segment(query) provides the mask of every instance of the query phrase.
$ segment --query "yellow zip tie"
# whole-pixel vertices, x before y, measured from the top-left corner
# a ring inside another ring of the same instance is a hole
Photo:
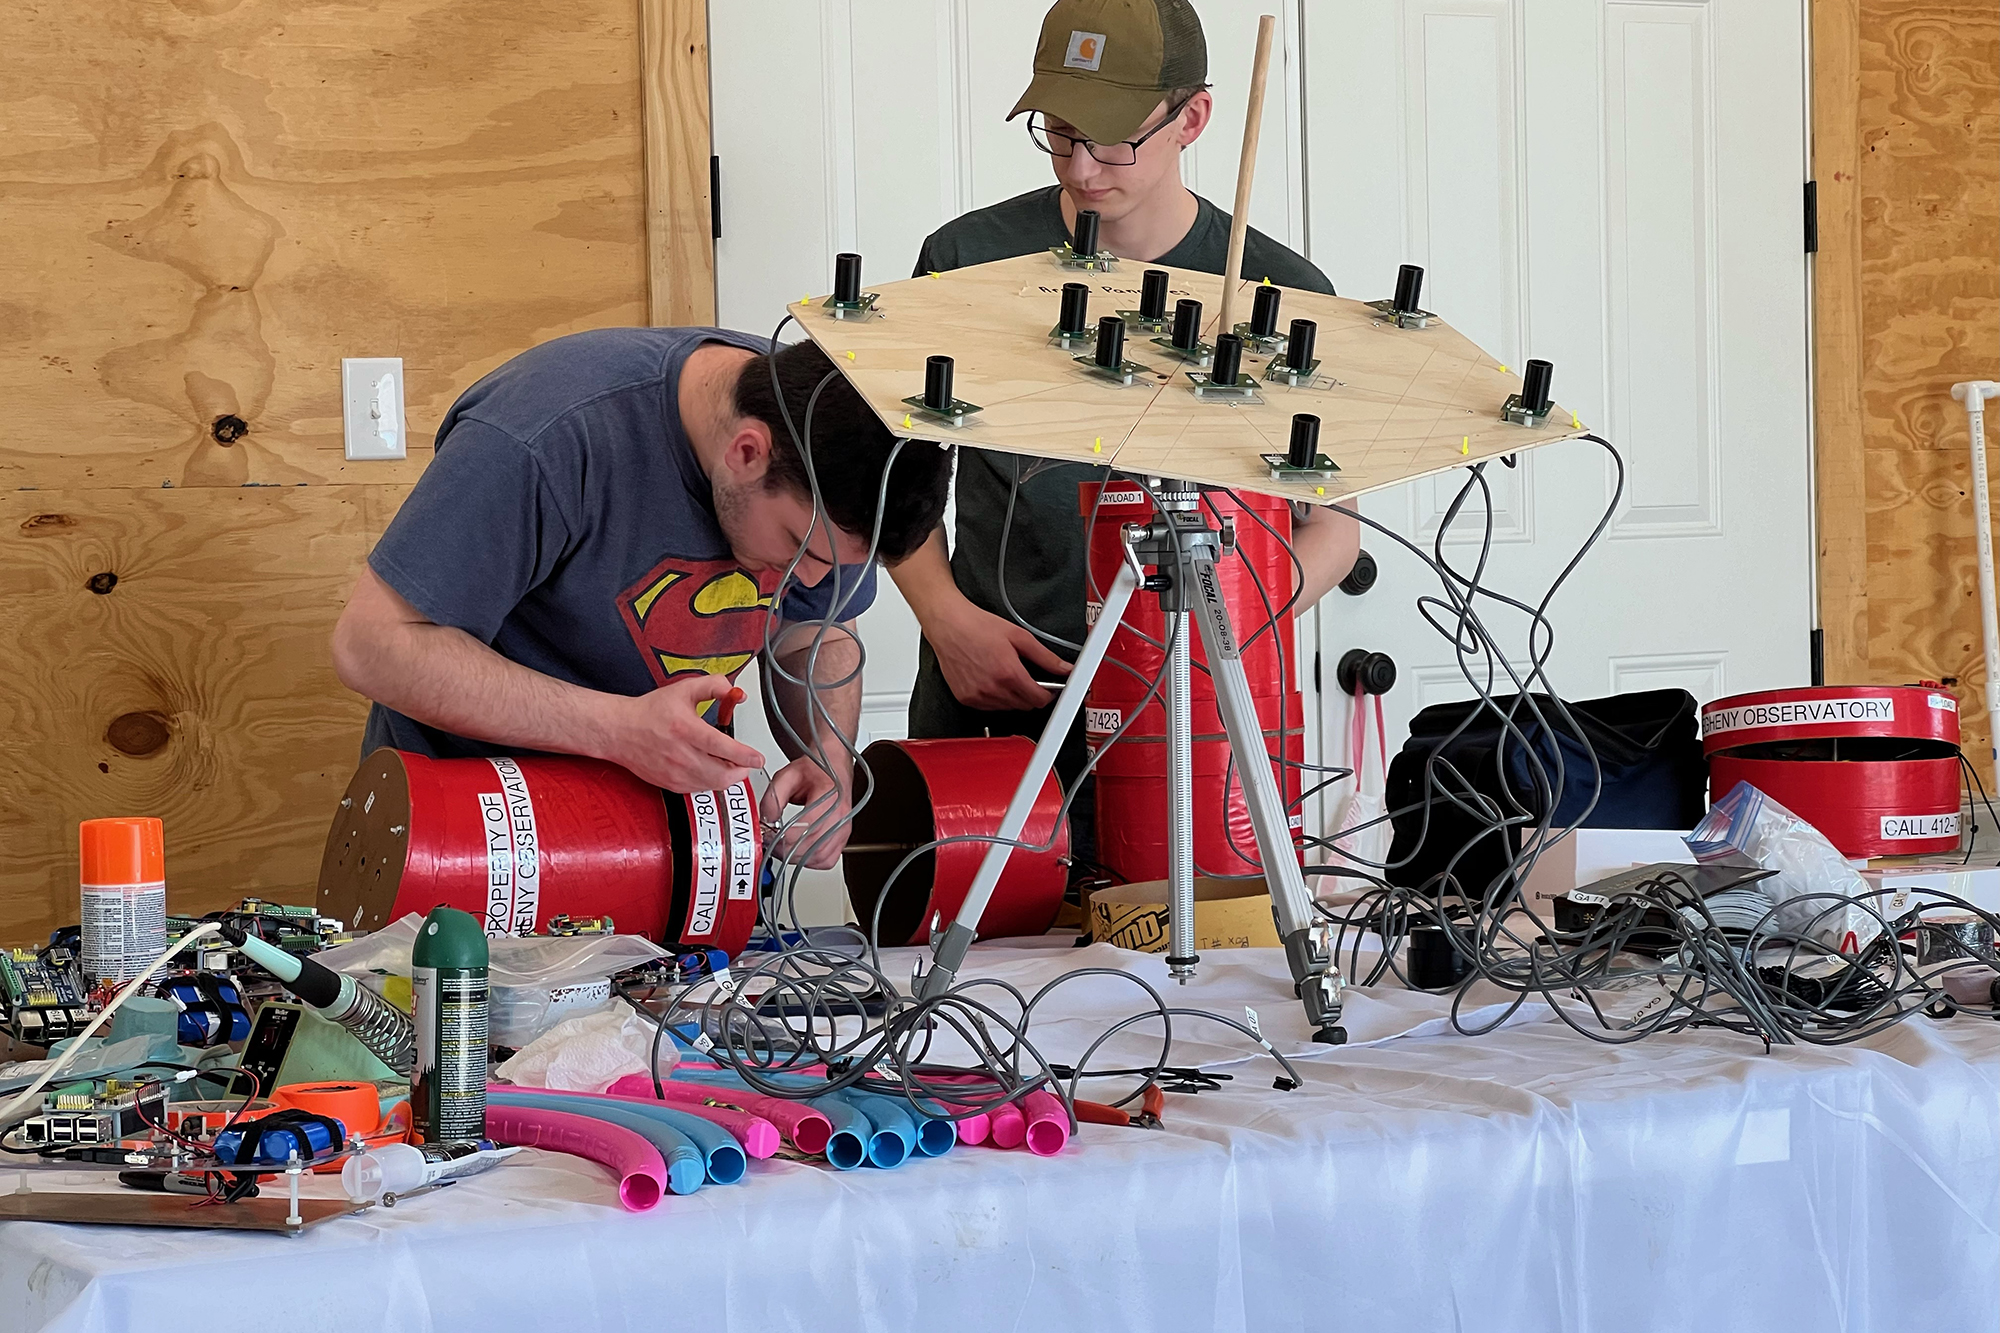
[[[1462,437],[1461,452],[1461,456],[1469,455],[1469,435]]]
[[[1272,284],[1267,274],[1262,280],[1262,285],[1268,286]]]
[[[1316,494],[1320,496],[1324,496],[1326,492],[1324,486],[1318,486],[1316,489]]]
[[[1101,454],[1103,446],[1103,438],[1100,436],[1095,439],[1093,447],[1093,454]]]
[[[811,304],[812,300],[810,293],[808,293],[801,297],[801,304]]]
[[[906,430],[912,428],[912,421],[910,413],[906,413],[903,419],[903,426]]]
[[[1511,373],[1506,365],[1503,364],[1498,367],[1499,371],[1504,374]]]
[[[1581,424],[1578,416],[1573,410],[1572,417],[1572,425],[1573,429],[1581,429]]]
[[[940,277],[940,273],[937,271],[930,271],[928,275],[931,279],[936,279]]]
[[[856,354],[853,350],[848,350],[845,354],[847,358],[851,361],[855,360]]]

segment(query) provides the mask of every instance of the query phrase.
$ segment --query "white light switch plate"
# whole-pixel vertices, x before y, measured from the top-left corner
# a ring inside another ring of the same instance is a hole
[[[405,459],[406,455],[402,358],[343,358],[342,378],[345,457],[352,461]]]

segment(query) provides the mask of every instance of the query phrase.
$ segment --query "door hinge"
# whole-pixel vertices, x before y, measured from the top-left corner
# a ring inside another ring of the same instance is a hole
[[[709,177],[710,190],[712,239],[720,239],[722,235],[719,156],[711,155]]]
[[[1313,660],[1313,685],[1315,694],[1323,691],[1322,674],[1322,657],[1320,652],[1316,649]]]
[[[1819,247],[1818,238],[1817,181],[1807,181],[1804,186],[1804,251],[1809,254],[1816,253]]]

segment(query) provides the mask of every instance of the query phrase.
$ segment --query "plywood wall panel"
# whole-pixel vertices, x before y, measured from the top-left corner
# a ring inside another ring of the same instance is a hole
[[[357,760],[365,704],[335,680],[326,647],[331,618],[407,487],[340,486],[0,492],[0,622],[12,627],[6,690],[0,692],[0,764],[7,773],[8,799],[0,805],[0,938],[20,943],[76,916],[76,821],[102,815],[153,813],[166,821],[170,909],[203,912],[251,893],[288,900],[309,900],[327,819]]]
[[[0,441],[0,618],[10,646],[0,712],[0,941],[26,941],[76,917],[75,821],[98,813],[154,813],[166,818],[171,905],[201,911],[253,892],[308,901],[331,807],[356,761],[365,703],[339,686],[330,665],[329,633],[366,552],[428,460],[431,433],[454,396],[482,373],[535,343],[581,328],[646,322],[648,287],[639,8],[632,0],[122,0],[109,4],[0,0],[0,398],[10,425]],[[347,465],[341,451],[339,359],[356,355],[404,357],[412,451],[405,463]],[[652,0],[677,12],[701,0]]]
[[[1820,194],[1820,249],[1815,273],[1821,606],[1829,681],[1892,683],[1928,678],[1950,680],[1962,700],[1965,752],[1982,759],[1989,749],[1965,418],[1948,393],[1953,382],[2000,376],[2000,12],[1987,0],[1907,4],[1876,0],[1814,0],[1814,167]]]
[[[137,0],[112,6],[6,1],[0,4],[0,208],[11,242],[0,254],[0,396],[29,428],[0,437],[0,485],[239,485],[247,482],[410,481],[421,471],[422,449],[404,464],[349,466],[341,456],[337,364],[342,355],[403,355],[412,438],[424,443],[458,389],[524,346],[579,328],[646,321],[644,188],[637,8],[628,0],[584,0],[556,7],[519,0],[399,0],[371,5],[245,0]]]
[[[1990,3],[1893,4],[1876,2],[1861,5],[1858,164],[1864,354],[1860,401],[1869,482],[1866,512],[1868,542],[1867,649],[1870,679],[1957,678],[1969,755],[1988,753],[1968,449],[1963,410],[1948,395],[1954,381],[2000,377],[2000,11]]]

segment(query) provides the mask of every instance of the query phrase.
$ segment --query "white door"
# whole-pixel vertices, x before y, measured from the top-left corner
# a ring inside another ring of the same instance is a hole
[[[731,328],[767,333],[802,294],[829,290],[834,253],[858,251],[869,284],[909,277],[923,238],[956,215],[1054,182],[1048,159],[1031,147],[1021,123],[1004,119],[1029,80],[1043,6],[1023,0],[729,0],[709,6],[714,151],[719,159],[721,235],[716,247],[719,322]],[[1218,115],[1211,131],[1185,157],[1182,170],[1191,187],[1228,209],[1233,198],[1258,12],[1272,7],[1252,0],[1211,0],[1197,5],[1206,23]],[[1305,245],[1295,6],[1287,2],[1265,111],[1251,220],[1261,229],[1301,250]],[[915,618],[886,577],[877,604],[861,620],[868,653],[863,723],[867,738],[903,737],[919,636]],[[745,708],[744,738],[775,755],[757,708]],[[812,907],[828,920],[840,904],[820,876]],[[1307,760],[1318,762],[1318,728],[1309,729]],[[1316,632],[1309,619],[1301,630],[1308,661]],[[1317,718],[1316,700],[1308,693],[1308,717]]]
[[[1399,262],[1426,266],[1425,304],[1513,368],[1532,355],[1553,362],[1555,397],[1616,446],[1625,461],[1625,492],[1608,529],[1553,602],[1552,684],[1566,698],[1682,686],[1704,701],[1725,693],[1808,682],[1812,595],[1806,284],[1801,208],[1805,167],[1804,16],[1797,0],[1695,0],[1348,0],[1307,6],[1304,29],[1310,254],[1347,296],[1387,296]],[[1488,585],[1533,604],[1604,513],[1613,474],[1594,445],[1566,442],[1487,470],[1495,507]],[[1346,703],[1334,691],[1332,667],[1351,646],[1390,652],[1401,670],[1388,702],[1392,748],[1419,707],[1472,696],[1448,643],[1413,614],[1413,598],[1438,589],[1436,578],[1378,532],[1363,539],[1382,564],[1379,584],[1363,598],[1329,597],[1322,612],[1330,748],[1344,756]],[[1463,472],[1365,497],[1361,510],[1428,548]],[[1526,618],[1487,606],[1515,662],[1527,659]],[[1477,552],[1463,541],[1447,548],[1462,566]]]
[[[1227,208],[1232,200],[1257,13],[1280,15],[1251,213],[1254,225],[1312,257],[1345,296],[1387,296],[1399,262],[1427,266],[1426,304],[1512,366],[1533,355],[1554,361],[1556,396],[1620,447],[1628,472],[1617,518],[1554,603],[1553,682],[1569,698],[1678,684],[1703,697],[1805,679],[1811,592],[1804,264],[1799,215],[1804,168],[1803,14],[1779,0],[1642,3],[1582,0],[1211,0],[1198,4],[1207,33],[1218,118],[1182,163],[1189,186]],[[1004,117],[1028,79],[1043,6],[1033,0],[730,0],[710,6],[711,79],[722,220],[717,256],[720,321],[734,328],[767,331],[803,292],[828,290],[834,252],[860,251],[870,283],[907,276],[922,238],[950,217],[1051,181],[1048,163]],[[1448,649],[1413,607],[1434,581],[1377,534],[1363,540],[1383,565],[1377,589],[1360,599],[1333,593],[1301,633],[1322,651],[1324,694],[1308,702],[1330,762],[1346,758],[1347,705],[1334,695],[1333,666],[1349,646],[1390,652],[1402,673],[1388,701],[1392,747],[1418,707],[1469,694]],[[1574,551],[1608,502],[1608,471],[1589,445],[1565,444],[1488,471],[1497,509],[1489,585],[1532,602]],[[862,626],[870,654],[864,725],[870,736],[902,736],[918,641],[914,619],[888,581]],[[1449,476],[1365,500],[1369,516],[1426,541],[1455,488]],[[1516,657],[1526,657],[1523,626],[1496,614]]]

